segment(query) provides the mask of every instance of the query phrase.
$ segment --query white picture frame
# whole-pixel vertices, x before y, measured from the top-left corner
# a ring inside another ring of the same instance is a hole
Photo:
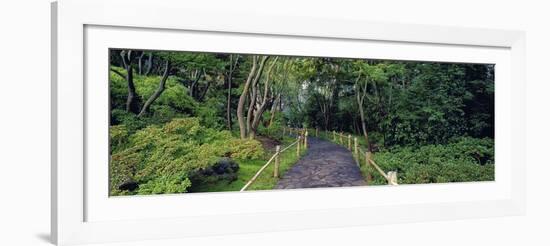
[[[523,214],[525,209],[524,70],[524,33],[519,31],[450,27],[358,21],[325,18],[321,19],[295,16],[256,16],[250,13],[215,13],[215,19],[211,10],[197,9],[181,14],[188,4],[175,0],[156,2],[149,0],[63,0],[52,3],[52,240],[59,245],[71,244],[169,238],[192,236],[320,228],[517,215]],[[358,187],[308,190],[191,194],[121,198],[110,198],[103,186],[107,185],[105,153],[107,142],[105,129],[106,107],[107,70],[106,49],[115,46],[129,48],[281,54],[412,60],[496,63],[496,177],[494,182],[421,185],[403,185],[396,187]],[[225,44],[214,41],[223,39]]]

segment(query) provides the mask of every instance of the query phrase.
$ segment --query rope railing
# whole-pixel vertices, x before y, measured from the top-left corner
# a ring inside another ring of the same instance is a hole
[[[307,131],[305,134],[306,137],[302,137],[302,135],[297,136],[297,140],[290,144],[288,146],[281,150],[279,145],[276,146],[276,152],[258,171],[242,188],[240,191],[245,191],[261,174],[269,165],[271,162],[275,161],[274,172],[274,177],[278,178],[279,176],[279,170],[280,160],[279,160],[281,153],[291,148],[292,146],[297,145],[296,153],[298,157],[299,156],[301,151],[301,145],[305,150],[307,147]]]
[[[287,130],[289,134],[290,135],[294,134],[293,133],[297,135],[301,135],[303,136],[307,130],[308,129],[302,128],[297,128],[287,127],[283,127],[283,135],[286,135]]]
[[[279,152],[281,152],[281,153],[285,151],[294,145],[295,145],[300,141],[298,140],[294,142],[289,145]]]
[[[361,164],[361,158],[360,153],[364,156],[365,160],[365,164],[371,166],[387,181],[389,185],[398,185],[397,178],[397,172],[395,171],[384,172],[376,163],[371,157],[372,153],[367,150],[362,150],[359,146],[357,137],[353,137],[353,141],[352,140],[352,134],[344,134],[344,132],[340,132],[332,131],[331,134],[326,131],[321,131],[317,128],[315,128],[315,136],[318,137],[320,132],[325,134],[326,138],[330,139],[332,134],[332,141],[340,144],[341,145],[346,146],[349,150],[353,152],[357,159],[358,166],[362,165]],[[302,137],[304,140],[304,146],[307,146],[307,142],[308,128],[287,128],[283,127],[283,136],[287,130],[290,135],[295,134]],[[352,148],[352,141],[354,146]]]
[[[374,167],[379,173],[382,176],[386,179],[389,185],[398,185],[397,180],[397,172],[395,171],[390,171],[386,173],[378,166],[374,160],[370,159],[369,153],[370,152],[364,152],[365,159],[366,159],[368,163]]]
[[[345,135],[342,131],[341,133],[334,131],[332,131],[332,141],[340,144],[346,146],[344,138],[347,138],[347,148],[354,153],[357,158],[357,162],[360,167],[361,163],[361,159],[359,154],[360,152],[364,156],[366,165],[371,165],[380,175],[386,179],[389,185],[398,185],[397,178],[397,172],[395,171],[384,172],[374,161],[371,157],[372,153],[367,150],[362,150],[359,146],[357,137],[353,137],[353,149],[352,146],[352,135],[350,134]],[[330,134],[325,131],[325,136],[326,134],[328,138]]]

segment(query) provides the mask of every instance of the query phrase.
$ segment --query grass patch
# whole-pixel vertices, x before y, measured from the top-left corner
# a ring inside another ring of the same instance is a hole
[[[356,161],[359,161],[361,173],[368,185],[387,185],[388,183],[386,179],[371,165],[368,164],[364,155],[360,153],[359,156],[360,155],[359,159],[354,155]]]
[[[238,160],[239,166],[238,176],[237,180],[231,182],[227,181],[222,181],[211,183],[204,183],[191,188],[190,192],[208,192],[231,191],[239,191],[258,171],[272,156],[275,152],[267,152],[261,159],[247,160]],[[247,190],[270,190],[277,184],[278,178],[273,177],[274,167],[274,160],[260,175],[251,186],[249,186]],[[279,176],[281,177],[298,161],[300,157],[304,155],[307,151],[302,149],[299,158],[296,154],[296,145],[295,145],[282,153],[280,157]],[[289,137],[285,137],[282,141],[281,148],[282,149],[294,142],[297,139]]]

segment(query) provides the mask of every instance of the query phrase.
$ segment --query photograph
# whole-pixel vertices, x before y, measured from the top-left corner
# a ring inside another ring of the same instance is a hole
[[[221,53],[110,48],[108,73],[109,99],[109,195],[114,196],[294,189],[491,181],[495,180],[494,142],[495,128],[495,64],[387,60],[339,57],[310,57],[286,55]]]

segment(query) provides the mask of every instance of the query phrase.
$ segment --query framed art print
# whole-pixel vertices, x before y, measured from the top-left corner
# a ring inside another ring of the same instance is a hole
[[[216,13],[215,18],[205,9],[189,10],[187,4],[170,0],[160,5],[149,0],[125,1],[88,0],[80,1],[64,0],[52,4],[52,238],[59,245],[69,244],[182,237],[190,236],[319,228],[515,215],[524,213],[524,34],[518,31],[432,26],[287,16]]]

